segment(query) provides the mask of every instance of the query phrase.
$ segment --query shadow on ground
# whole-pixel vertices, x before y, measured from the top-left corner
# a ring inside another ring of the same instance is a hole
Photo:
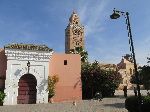
[[[125,104],[123,103],[116,103],[112,104],[104,104],[104,106],[108,106],[118,108],[125,108]]]

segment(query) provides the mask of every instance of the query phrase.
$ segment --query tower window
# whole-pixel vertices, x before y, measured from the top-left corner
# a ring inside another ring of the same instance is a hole
[[[64,65],[67,65],[67,60],[64,60]]]
[[[130,67],[129,71],[130,69],[130,73],[132,76],[132,69]]]
[[[79,42],[76,42],[77,47],[79,44]]]
[[[133,73],[135,73],[135,69],[133,69]]]

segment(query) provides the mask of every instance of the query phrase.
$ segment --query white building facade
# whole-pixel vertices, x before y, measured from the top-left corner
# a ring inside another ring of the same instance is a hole
[[[10,44],[12,45],[5,46],[5,54],[7,57],[7,67],[6,74],[5,87],[4,91],[6,94],[7,95],[4,100],[4,105],[12,105],[30,103],[48,103],[48,93],[47,89],[48,85],[49,65],[49,62],[53,52],[52,49],[51,49],[44,45],[42,46],[35,45],[29,44]],[[27,63],[31,65],[29,65],[27,67]]]

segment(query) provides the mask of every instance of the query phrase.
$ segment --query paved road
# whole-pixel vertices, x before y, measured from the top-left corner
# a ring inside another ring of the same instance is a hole
[[[13,105],[8,106],[4,106],[0,107],[0,112],[128,112],[124,107],[125,98],[123,96],[123,91],[116,91],[115,94],[118,97],[112,98],[105,98],[101,101],[87,100],[78,101],[76,106],[74,106],[72,102],[65,102],[49,104],[27,104],[19,105],[11,106]],[[129,96],[134,94],[132,90],[129,90],[128,93]],[[146,95],[146,91],[142,91],[140,92],[144,95]]]

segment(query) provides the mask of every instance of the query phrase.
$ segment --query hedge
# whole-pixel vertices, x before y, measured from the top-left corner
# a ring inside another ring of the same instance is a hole
[[[139,109],[140,109],[139,106],[138,101],[138,97],[134,96],[132,96],[128,97],[125,101],[125,108],[130,112],[140,112]],[[150,96],[142,96],[141,99],[142,99],[141,104],[141,112],[150,112]]]

